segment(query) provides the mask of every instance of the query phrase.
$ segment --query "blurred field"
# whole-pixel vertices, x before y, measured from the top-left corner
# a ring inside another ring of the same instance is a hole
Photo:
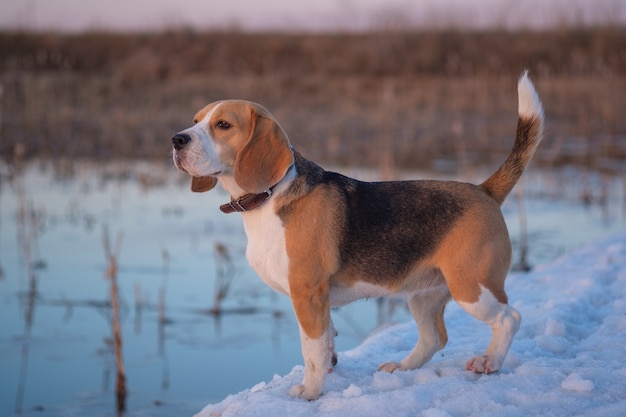
[[[244,98],[262,103],[278,118],[296,147],[308,157],[325,163],[376,166],[388,171],[398,168],[426,168],[455,171],[467,165],[500,163],[511,147],[517,115],[516,81],[523,68],[528,68],[545,105],[547,120],[546,139],[534,163],[548,165],[572,163],[600,170],[623,170],[626,153],[626,28],[613,27],[593,29],[566,29],[547,32],[383,32],[364,34],[284,34],[206,33],[183,31],[143,34],[86,33],[78,35],[15,33],[0,33],[0,159],[11,160],[16,144],[24,147],[27,157],[74,158],[139,158],[168,161],[171,134],[189,125],[195,111],[206,103],[223,98]]]

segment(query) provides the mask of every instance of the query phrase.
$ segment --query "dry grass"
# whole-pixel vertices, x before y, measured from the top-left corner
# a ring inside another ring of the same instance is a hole
[[[210,101],[226,98],[245,98],[262,103],[278,118],[296,147],[311,158],[329,163],[409,168],[440,168],[442,160],[492,164],[499,162],[510,147],[516,119],[516,79],[523,68],[529,68],[547,109],[548,131],[537,163],[578,163],[600,168],[619,166],[626,156],[626,122],[623,117],[626,100],[626,28],[607,28],[545,32],[448,32],[297,35],[179,32],[136,35],[97,33],[75,35],[0,33],[0,82],[3,90],[0,131],[0,156],[9,159],[17,142],[24,145],[30,157],[150,158],[167,161],[171,134],[188,125],[196,109]]]
[[[115,245],[115,249],[112,249],[109,237],[108,226],[103,226],[103,246],[108,267],[104,276],[110,280],[110,287],[111,309],[112,313],[111,322],[113,337],[113,347],[115,352],[116,364],[116,403],[118,416],[122,416],[126,408],[126,398],[127,394],[126,381],[126,373],[123,359],[122,338],[122,333],[120,323],[120,299],[117,274],[118,270],[118,262],[123,234],[118,233]]]

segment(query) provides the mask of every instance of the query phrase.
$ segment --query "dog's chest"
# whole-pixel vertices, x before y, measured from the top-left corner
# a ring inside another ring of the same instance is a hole
[[[245,213],[243,217],[245,230],[248,240],[246,256],[250,265],[266,284],[278,292],[289,294],[288,271],[289,264],[286,249],[284,228],[280,219],[273,211],[273,202],[269,202],[258,209]]]

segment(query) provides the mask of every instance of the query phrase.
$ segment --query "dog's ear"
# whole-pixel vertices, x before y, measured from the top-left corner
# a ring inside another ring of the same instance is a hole
[[[197,177],[193,176],[191,182],[191,191],[196,192],[205,192],[210,190],[216,186],[217,180],[215,177],[208,176],[202,177]]]
[[[237,184],[245,191],[251,193],[260,193],[274,185],[282,178],[293,163],[293,154],[286,134],[273,117],[261,109],[256,109],[253,105],[251,109],[252,125],[250,136],[246,143],[236,156],[234,178]]]

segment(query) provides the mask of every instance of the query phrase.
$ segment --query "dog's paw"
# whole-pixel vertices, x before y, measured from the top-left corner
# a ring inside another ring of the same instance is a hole
[[[314,390],[308,389],[305,385],[297,385],[293,387],[289,390],[289,393],[292,397],[299,398],[310,401],[317,399],[321,394],[321,390],[313,389]]]
[[[487,374],[497,372],[500,368],[500,364],[498,359],[487,355],[479,355],[469,360],[466,364],[466,370],[475,372],[476,373],[483,373]]]
[[[389,362],[381,364],[378,368],[378,371],[383,371],[387,372],[392,373],[397,370],[401,369],[401,364],[396,362]]]

